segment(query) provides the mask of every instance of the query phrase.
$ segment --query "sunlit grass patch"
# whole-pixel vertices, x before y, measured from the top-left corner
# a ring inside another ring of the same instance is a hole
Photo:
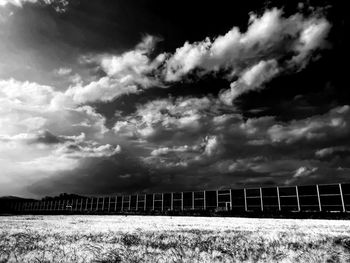
[[[0,262],[350,262],[350,221],[269,219],[222,218],[178,217],[124,216],[24,216],[20,217],[0,217]]]

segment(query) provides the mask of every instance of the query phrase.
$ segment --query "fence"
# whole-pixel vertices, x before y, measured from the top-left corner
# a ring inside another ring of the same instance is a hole
[[[158,211],[173,211],[226,210],[239,213],[252,212],[268,212],[272,213],[281,212],[345,212],[350,211],[350,183],[344,183],[342,184],[337,184],[297,186],[285,186],[253,188],[209,190],[199,191],[144,194],[105,196],[93,197],[93,196],[70,199],[55,199],[43,201],[9,200],[0,199],[0,212],[20,213],[43,212],[52,212],[59,213],[65,211],[84,213],[92,212],[105,213],[143,212]]]

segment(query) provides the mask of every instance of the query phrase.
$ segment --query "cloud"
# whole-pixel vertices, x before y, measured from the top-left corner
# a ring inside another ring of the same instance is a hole
[[[126,136],[158,141],[165,140],[172,138],[175,139],[178,135],[183,139],[182,144],[187,141],[191,141],[192,135],[195,136],[201,129],[201,123],[204,116],[203,113],[210,108],[215,108],[216,100],[208,97],[198,98],[180,98],[174,99],[164,99],[154,100],[138,107],[135,113],[117,122],[114,127],[114,131],[119,135],[124,135]]]
[[[247,31],[243,34],[236,26],[223,36],[216,37],[212,41],[208,38],[201,42],[196,42],[192,44],[186,42],[183,47],[177,49],[174,55],[167,59],[166,80],[171,81],[176,81],[188,74],[192,70],[197,68],[202,70],[207,73],[212,71],[227,70],[233,75],[240,75],[242,71],[261,61],[272,59],[281,59],[287,54],[291,52],[296,53],[301,60],[312,54],[311,51],[323,47],[330,25],[324,18],[318,18],[316,14],[310,17],[305,17],[300,14],[296,14],[287,18],[282,17],[283,13],[280,9],[275,8],[266,11],[260,18],[255,14],[251,14]],[[299,59],[292,61],[296,63]]]
[[[155,45],[159,40],[155,37],[147,35],[143,38],[142,42],[137,45],[134,50],[127,51],[119,55],[112,55],[108,54],[104,55],[94,55],[82,58],[87,63],[97,64],[98,66],[106,75],[84,86],[82,84],[70,87],[66,92],[67,95],[73,98],[76,103],[85,103],[99,101],[107,102],[123,95],[140,92],[141,90],[156,86],[160,87],[163,85],[157,75],[156,69],[164,62],[164,55],[160,55],[151,61],[150,56]]]
[[[348,146],[336,146],[332,147],[329,147],[318,150],[315,152],[315,156],[319,158],[324,158],[331,157],[335,155],[350,155],[350,147]]]
[[[34,4],[43,4],[51,6],[57,13],[62,13],[66,12],[69,4],[69,1],[67,0],[0,0],[0,6],[13,5],[17,7],[23,7],[23,5],[27,3]]]
[[[23,3],[27,2],[31,3],[35,3],[39,0],[0,0],[0,6],[4,6],[8,4],[10,4],[20,7],[22,7]]]
[[[221,173],[234,176],[238,174],[251,172],[255,176],[259,175],[270,176],[270,180],[284,184],[293,183],[289,181],[300,167],[316,167],[320,172],[303,181],[314,180],[318,176],[324,180],[334,164],[325,164],[320,162],[315,154],[320,145],[326,145],[346,140],[349,129],[348,122],[348,106],[337,107],[322,115],[317,115],[304,119],[280,123],[272,116],[267,116],[247,119],[230,107],[223,104],[218,99],[207,97],[199,98],[181,97],[153,101],[139,106],[135,113],[120,119],[115,125],[114,130],[118,136],[124,136],[134,141],[144,150],[141,159],[155,169],[168,169],[172,168],[194,170],[209,174]],[[195,121],[183,127],[181,120],[190,113],[195,116]],[[297,149],[303,148],[302,153]]]
[[[276,60],[270,60],[268,61],[261,61],[257,64],[248,69],[242,73],[241,77],[230,85],[231,89],[223,91],[220,95],[220,99],[226,104],[231,105],[233,100],[238,97],[238,96],[251,90],[257,90],[263,88],[263,84],[271,79],[276,76],[279,72],[278,64]]]
[[[9,80],[0,80],[0,157],[3,170],[0,181],[7,177],[12,177],[11,181],[21,181],[28,184],[43,177],[48,178],[56,173],[77,168],[83,159],[92,158],[108,158],[121,152],[121,147],[118,143],[107,138],[108,130],[105,126],[105,118],[89,105],[80,106],[76,104],[61,91],[57,91],[52,87],[31,82],[22,82],[11,79]]]
[[[350,106],[347,105],[339,107],[336,107],[326,114],[318,116],[314,116],[303,120],[292,121],[287,125],[276,124],[269,128],[267,132],[272,142],[277,142],[294,143],[298,141],[304,140],[311,141],[319,141],[326,140],[331,138],[344,137],[350,131],[350,127],[348,121],[350,118]]]
[[[67,87],[57,87],[26,81],[10,80],[0,80],[0,163],[3,171],[0,180],[12,183],[26,178],[22,186],[31,185],[30,191],[37,194],[67,191],[88,193],[126,191],[180,190],[224,186],[235,186],[265,182],[272,184],[286,184],[311,181],[317,178],[327,181],[328,175],[334,173],[336,178],[343,178],[347,169],[348,161],[324,160],[330,155],[336,155],[348,146],[346,140],[349,133],[350,106],[338,106],[326,113],[301,119],[282,122],[274,116],[249,117],[241,112],[238,106],[232,106],[234,100],[244,93],[262,90],[274,77],[302,70],[327,44],[326,39],[331,26],[319,11],[307,16],[300,14],[285,17],[281,9],[266,10],[261,16],[251,14],[246,32],[234,27],[224,35],[192,43],[187,42],[173,52],[156,54],[157,37],[147,35],[134,48],[117,53],[90,53],[80,57],[81,66],[91,69],[91,75],[86,79],[70,68],[57,66],[55,71],[49,70],[59,79],[69,80]],[[114,100],[129,94],[139,94],[148,88],[177,88],[173,84],[183,81],[195,81],[207,74],[230,81],[230,89],[222,90],[218,96],[210,95],[199,97],[184,96],[159,98],[157,94],[151,98],[138,95],[140,103],[135,105],[135,111],[118,113],[108,118],[102,114],[104,107],[114,109]]]
[[[275,8],[266,11],[261,17],[251,13],[248,27],[246,33],[241,33],[238,27],[234,27],[223,36],[218,36],[211,40],[209,37],[202,41],[191,43],[187,42],[173,53],[163,53],[155,55],[155,46],[160,39],[154,36],[146,35],[134,49],[126,51],[120,54],[91,54],[80,57],[82,63],[93,65],[105,74],[85,85],[81,82],[71,87],[66,91],[66,95],[72,98],[75,103],[86,103],[99,101],[109,102],[123,95],[139,93],[146,89],[154,87],[166,88],[192,74],[200,77],[206,74],[212,74],[221,73],[227,80],[235,80],[230,84],[231,89],[221,91],[220,99],[230,106],[233,100],[242,94],[250,91],[263,89],[265,84],[275,77],[281,74],[287,74],[300,70],[305,67],[315,51],[326,47],[326,38],[331,27],[330,23],[317,12],[307,18],[300,13],[284,18],[282,10]]]
[[[307,63],[311,52],[320,48],[326,45],[325,40],[330,30],[330,24],[324,19],[315,19],[309,21],[304,27],[301,33],[300,38],[300,42],[296,44],[295,48],[297,51],[296,55],[291,59],[290,63],[296,65],[300,65],[300,68],[304,68]]]
[[[94,81],[84,86],[80,85],[69,88],[66,92],[66,96],[67,95],[72,98],[74,102],[83,104],[88,102],[92,102],[99,101],[106,102],[110,101],[119,96],[128,94],[133,93],[138,93],[139,91],[138,87],[134,84],[130,84],[134,81],[131,79],[126,79],[118,80],[112,79],[108,77],[101,77],[98,81]]]
[[[229,176],[238,180],[236,184],[253,184],[252,176],[275,183],[288,184],[296,182],[295,180],[315,180],[315,175],[308,177],[293,177],[299,167],[316,167],[321,172],[316,175],[324,180],[334,164],[326,165],[314,158],[319,146],[345,139],[348,133],[349,106],[337,107],[325,114],[278,124],[273,116],[246,119],[231,106],[226,105],[212,95],[199,98],[185,97],[158,99],[137,106],[136,111],[128,115],[120,115],[113,128],[114,135],[104,126],[105,119],[90,106],[82,106],[71,104],[73,108],[59,107],[52,107],[52,102],[59,94],[49,88],[51,96],[42,96],[42,107],[47,107],[52,110],[55,117],[45,115],[46,122],[43,128],[52,133],[42,132],[35,137],[27,135],[30,140],[42,145],[35,158],[20,160],[20,167],[37,167],[51,174],[46,184],[42,183],[40,192],[47,190],[52,182],[64,174],[73,174],[82,169],[90,176],[88,181],[104,172],[108,178],[112,172],[98,166],[101,172],[89,172],[89,170],[96,171],[95,162],[87,164],[83,161],[95,157],[97,164],[103,159],[110,163],[114,174],[120,175],[127,174],[131,176],[115,179],[115,183],[125,180],[127,189],[157,189],[152,182],[157,182],[158,188],[171,189],[170,181],[177,182],[172,186],[180,188],[204,187],[212,174],[220,174],[218,181],[209,181],[213,185],[221,181],[228,182],[222,178]],[[70,189],[75,190],[75,182],[79,176],[72,179],[64,176],[61,180],[72,183]],[[91,191],[100,189],[87,183],[82,189]],[[131,169],[127,168],[130,157],[138,165]],[[67,126],[61,127],[52,122],[61,119],[61,123],[67,122]],[[302,147],[306,160],[294,148]],[[18,147],[29,150],[23,140]],[[195,178],[191,177],[188,171],[197,170]],[[147,183],[145,188],[139,185],[140,180]],[[121,155],[125,164],[117,164]],[[341,177],[345,170],[336,170]],[[82,138],[78,139],[82,132],[87,134]],[[117,140],[125,145],[117,146]],[[52,137],[53,131],[59,134]],[[8,155],[12,151],[4,150]],[[14,153],[21,148],[15,148]],[[138,176],[146,172],[145,176]],[[11,97],[16,100],[16,95]],[[178,180],[184,180],[181,184]],[[318,141],[317,145],[312,143]]]
[[[316,167],[308,168],[310,167],[301,167],[296,170],[294,175],[293,176],[294,178],[308,176],[318,170],[317,169]]]
[[[327,113],[300,120],[296,120],[279,124],[281,128],[278,133],[271,133],[277,122],[273,116],[246,119],[231,107],[224,104],[218,99],[213,97],[193,98],[189,96],[155,100],[138,106],[136,111],[128,115],[119,115],[114,127],[114,141],[118,138],[122,147],[94,145],[85,138],[78,143],[61,136],[60,139],[66,141],[57,145],[55,151],[61,158],[66,158],[73,170],[64,169],[63,160],[56,163],[63,170],[57,170],[55,175],[46,180],[33,184],[31,191],[43,194],[49,191],[59,191],[63,189],[87,193],[101,191],[105,193],[143,191],[198,189],[230,185],[238,187],[242,185],[279,184],[311,183],[315,181],[328,182],[337,178],[341,180],[346,174],[347,168],[346,163],[324,162],[315,154],[321,145],[327,145],[346,138],[348,106],[336,107]],[[304,131],[293,137],[299,129],[307,124],[314,128],[307,130],[312,133],[325,133],[325,136],[319,137],[316,144],[312,142],[317,138],[308,136],[308,131]],[[196,116],[194,123],[182,121],[191,114]],[[98,156],[100,146],[103,151],[103,157]],[[41,163],[50,164],[50,159]],[[88,160],[91,156],[95,156],[93,161]],[[84,181],[79,174],[85,174]],[[94,184],[99,177],[99,184]]]
[[[193,147],[188,147],[186,144],[185,146],[181,146],[177,147],[175,146],[171,148],[167,147],[164,147],[153,150],[151,153],[152,156],[161,156],[168,155],[170,153],[183,152],[187,152],[195,150]]]
[[[219,144],[217,136],[209,136],[207,137],[206,138],[206,143],[204,153],[209,156],[211,156],[215,154],[218,150],[218,148]]]
[[[90,137],[103,133],[107,130],[104,125],[105,120],[103,116],[95,112],[95,110],[89,105],[81,106],[75,103],[69,96],[62,92],[56,91],[52,87],[29,82],[22,82],[11,79],[9,80],[0,80],[0,123],[2,128],[0,134],[6,134],[11,135],[24,132],[44,130],[53,130],[63,134],[71,134],[75,132],[79,133],[84,132]],[[85,123],[84,127],[79,127],[79,123]]]
[[[69,75],[72,71],[72,69],[70,68],[64,67],[62,67],[54,71],[54,73],[60,76],[62,76]]]
[[[327,20],[321,17],[317,13],[307,18],[299,13],[284,19],[282,10],[274,8],[266,11],[261,17],[251,14],[247,31],[243,33],[236,27],[232,28],[229,32],[212,40],[207,37],[204,41],[192,43],[186,42],[183,47],[178,48],[173,55],[169,55],[166,61],[165,76],[165,81],[178,81],[191,73],[199,75],[208,74],[222,71],[226,73],[226,78],[232,79],[238,76],[238,80],[231,83],[231,89],[222,92],[221,99],[227,104],[231,104],[236,97],[248,91],[263,88],[263,84],[280,74],[285,74],[292,70],[299,70],[305,66],[315,50],[324,48],[326,44],[326,38],[331,26]],[[290,53],[295,55],[289,58]]]

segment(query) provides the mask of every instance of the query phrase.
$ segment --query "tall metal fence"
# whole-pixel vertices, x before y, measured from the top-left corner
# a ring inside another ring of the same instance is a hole
[[[226,189],[195,191],[125,195],[101,196],[89,196],[78,198],[66,199],[36,200],[23,200],[19,199],[13,200],[0,199],[0,212],[7,213],[41,213],[39,212],[48,213],[52,212],[59,213],[62,211],[69,211],[82,213],[86,212],[109,213],[142,212],[159,211],[163,212],[170,211],[184,211],[223,210],[240,213],[251,212],[269,212],[273,213],[284,212],[345,212],[350,211],[350,183],[342,183],[338,184],[324,184],[300,186],[285,186],[253,188],[233,189]]]

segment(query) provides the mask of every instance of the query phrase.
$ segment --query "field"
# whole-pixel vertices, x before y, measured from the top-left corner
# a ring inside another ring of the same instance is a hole
[[[178,217],[144,216],[11,216],[9,217],[0,217],[0,262],[177,262],[350,262],[350,221],[336,220],[264,219],[231,218]]]

